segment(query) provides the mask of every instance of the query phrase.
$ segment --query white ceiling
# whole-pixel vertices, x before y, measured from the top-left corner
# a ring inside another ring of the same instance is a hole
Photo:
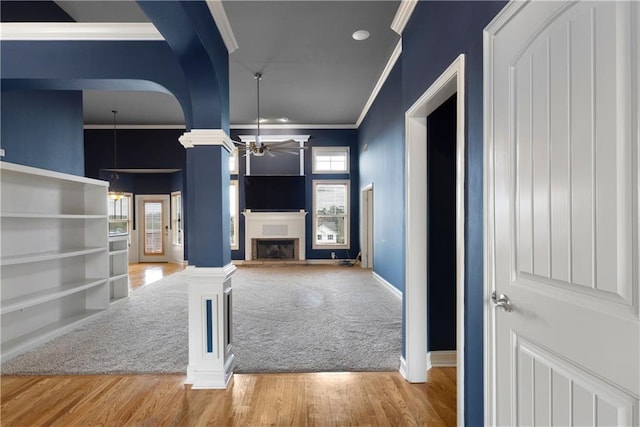
[[[260,1],[226,0],[223,4],[239,47],[230,56],[230,120],[232,125],[254,124],[257,116],[255,72],[262,72],[261,89],[261,116],[267,120],[263,123],[283,124],[276,119],[287,117],[290,124],[331,125],[354,125],[360,115],[399,39],[399,35],[392,31],[390,27],[400,1],[305,1]],[[178,102],[170,95],[147,92],[126,92],[84,91],[85,124],[112,124],[112,109],[118,109],[118,122],[123,124],[158,125],[184,125],[184,119]],[[149,22],[134,1],[56,1],[77,22]],[[367,29],[371,34],[371,38],[360,42],[353,40],[350,35],[357,29]]]

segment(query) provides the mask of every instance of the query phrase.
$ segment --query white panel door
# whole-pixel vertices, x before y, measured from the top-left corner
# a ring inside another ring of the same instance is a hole
[[[513,2],[488,26],[485,39],[486,172],[487,304],[487,422],[499,425],[639,425],[638,400],[640,393],[640,340],[638,267],[639,263],[638,173],[639,159],[638,122],[640,2]],[[490,300],[491,290],[496,292],[497,305]]]

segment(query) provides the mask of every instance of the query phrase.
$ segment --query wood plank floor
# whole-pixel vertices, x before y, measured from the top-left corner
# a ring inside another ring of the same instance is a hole
[[[85,426],[89,425],[122,426],[402,426],[456,426],[456,368],[432,368],[427,384],[409,384],[396,372],[369,373],[235,374],[227,390],[193,390],[184,383],[185,375],[100,375],[78,376],[4,376],[0,378],[0,426]],[[144,263],[130,265],[130,283],[133,288],[143,286],[184,268],[181,264]]]
[[[95,425],[118,426],[196,426],[213,425],[262,426],[266,425],[287,426],[454,426],[456,422],[455,368],[432,368],[430,382],[426,384],[409,384],[397,373],[336,373],[235,375],[227,390],[194,390],[183,384],[185,377],[180,375],[17,377],[3,377],[1,389],[1,421],[3,426],[76,426]]]

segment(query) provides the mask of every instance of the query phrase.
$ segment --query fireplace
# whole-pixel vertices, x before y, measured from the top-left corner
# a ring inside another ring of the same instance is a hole
[[[302,211],[296,212],[253,212],[246,210],[243,214],[245,218],[245,260],[305,260],[305,222],[306,212]],[[264,246],[261,250],[259,246]]]
[[[293,260],[297,259],[299,239],[252,239],[252,250],[253,258],[259,260]]]

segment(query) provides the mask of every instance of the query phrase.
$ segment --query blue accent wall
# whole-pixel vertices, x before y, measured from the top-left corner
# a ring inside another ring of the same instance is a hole
[[[307,259],[331,259],[331,252],[335,252],[339,259],[355,258],[360,250],[359,243],[359,203],[358,131],[354,129],[306,129],[284,130],[265,129],[260,131],[262,135],[311,135],[304,154],[305,189],[306,209],[308,213],[306,220],[306,245],[305,250]],[[350,180],[350,204],[351,208],[350,223],[350,249],[327,249],[317,250],[312,248],[312,192],[313,180],[335,179]],[[346,146],[350,148],[350,174],[312,174],[312,146]],[[299,165],[300,161],[298,156],[282,153],[276,158],[267,156],[251,158],[251,174],[277,175],[282,174],[299,174],[300,169]],[[241,151],[239,155],[239,175],[231,177],[239,181],[239,209],[242,213],[245,208],[244,183],[244,176],[246,172],[246,159]],[[244,216],[240,213],[239,220],[239,250],[232,251],[232,259],[244,260],[245,254],[244,241],[245,237]],[[235,140],[239,140],[238,135],[246,135],[255,134],[255,131],[250,131],[239,129],[231,131],[231,137]]]
[[[83,120],[83,112],[82,93],[78,91],[6,91],[1,92],[1,136],[0,145],[5,151],[4,161],[82,176],[84,175]]]
[[[398,60],[359,129],[359,140],[358,145],[361,188],[373,183],[373,196],[374,210],[373,217],[374,229],[373,270],[399,290],[404,292],[404,204],[404,117],[402,109],[402,63]],[[367,151],[363,151],[366,144]]]
[[[483,230],[482,224],[483,164],[483,29],[505,5],[504,1],[453,1],[449,2],[418,2],[403,35],[402,72],[402,111],[406,111],[453,61],[459,54],[466,53],[466,193],[465,206],[466,210],[465,227],[465,379],[465,424],[475,426],[484,423],[483,398]]]

